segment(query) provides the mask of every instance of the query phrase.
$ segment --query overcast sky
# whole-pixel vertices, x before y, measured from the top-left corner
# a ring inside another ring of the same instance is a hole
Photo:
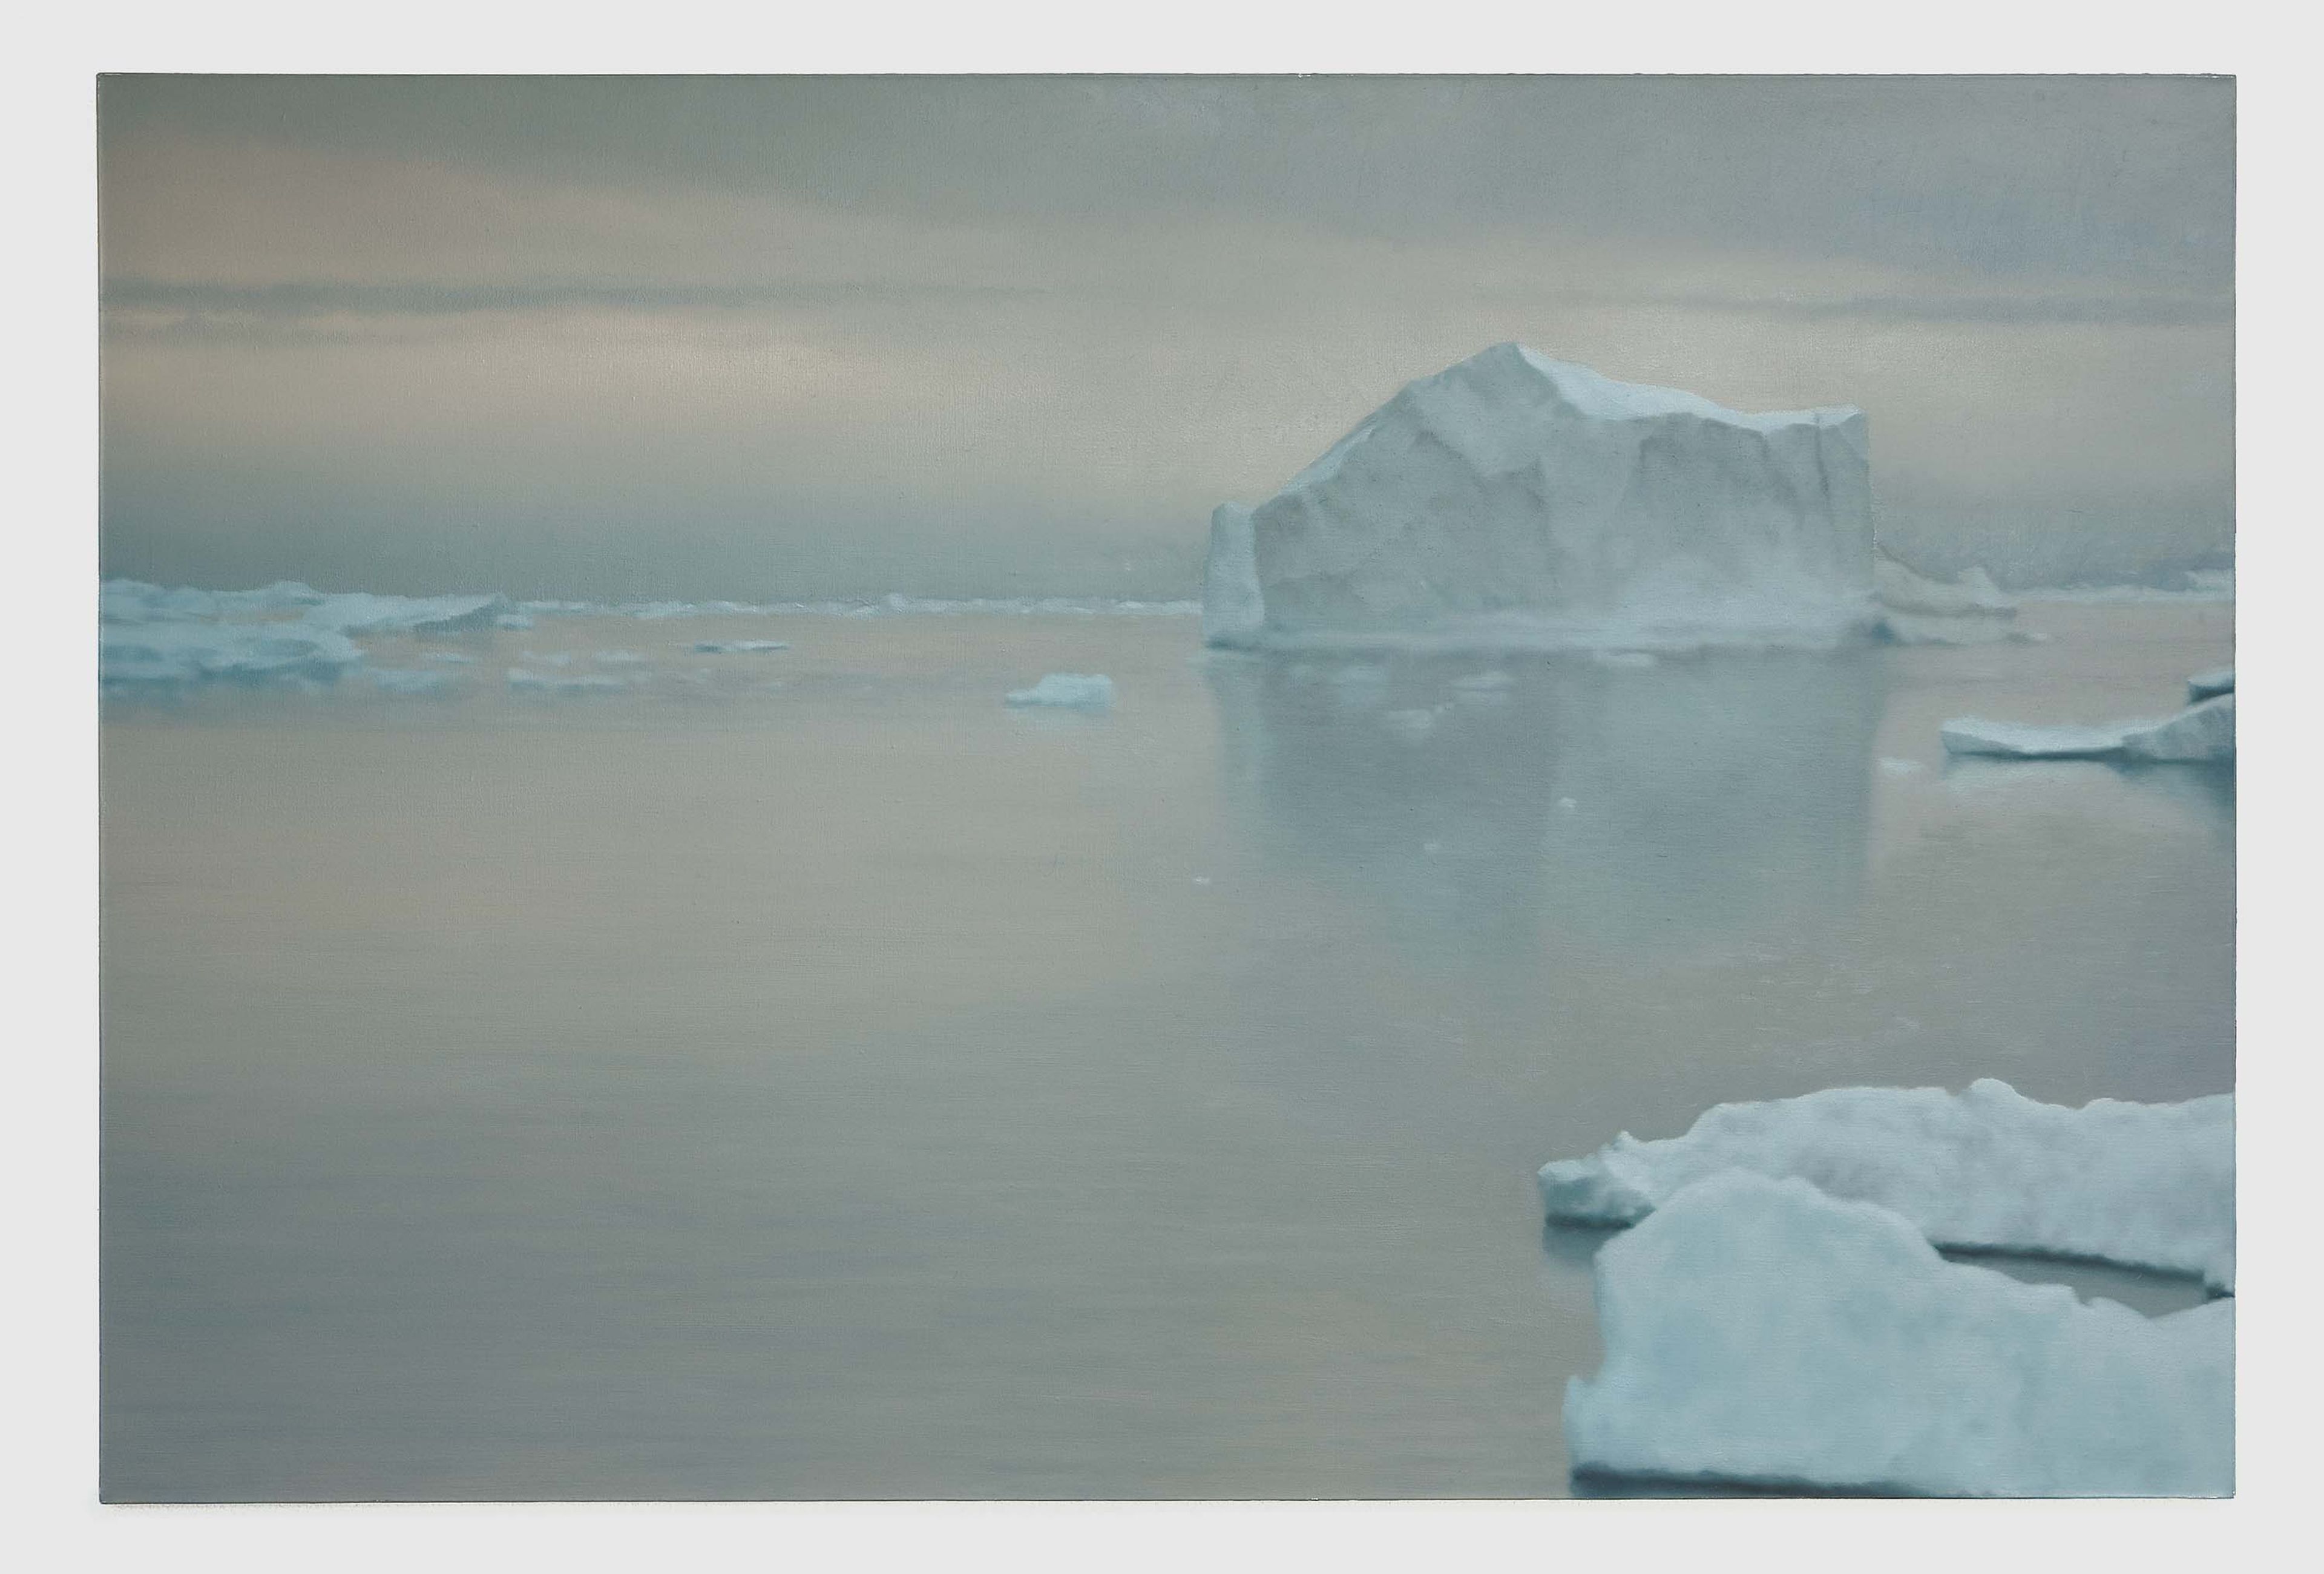
[[[1211,506],[1266,496],[1404,382],[1502,339],[1749,409],[1855,402],[1870,411],[1882,535],[1941,568],[1978,557],[2055,579],[2219,551],[2232,531],[2233,87],[2226,80],[2163,78],[109,78],[100,90],[106,572],[220,586],[298,576],[327,587],[586,596],[1056,592],[1192,594]]]

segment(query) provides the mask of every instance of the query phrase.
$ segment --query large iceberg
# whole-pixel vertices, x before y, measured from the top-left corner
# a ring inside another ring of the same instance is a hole
[[[1408,643],[1455,647],[1640,647],[1753,643],[1820,645],[1873,625],[1873,536],[1866,417],[1852,407],[1746,415],[1679,391],[1628,383],[1504,343],[1404,388],[1273,497],[1247,510],[1229,503],[1214,513],[1204,587],[1205,639],[1217,645],[1303,647]]]
[[[1625,1133],[1588,1158],[1551,1163],[1538,1174],[1548,1215],[1572,1222],[1631,1223],[1655,1211],[1692,1183],[1730,1167],[1805,1181],[1833,1196],[1877,1203],[1904,1217],[1938,1246],[2087,1258],[2201,1277],[2215,1288],[2232,1289],[2235,1276],[2234,1111],[2231,1093],[2163,1106],[2099,1100],[2078,1109],[2034,1102],[1998,1080],[1984,1079],[1957,1096],[1941,1089],[1835,1088],[1789,1100],[1716,1105],[1679,1138],[1642,1142]]]
[[[2064,1285],[2024,1284],[1987,1268],[1944,1261],[1904,1217],[1871,1203],[1830,1198],[1805,1182],[1728,1169],[1681,1191],[1637,1228],[1599,1250],[1594,1273],[1605,1358],[1597,1376],[1570,1380],[1563,1416],[1571,1459],[1579,1472],[1854,1491],[1958,1496],[2214,1496],[2233,1492],[2234,1302],[2221,1300],[2153,1321],[2110,1301],[2081,1302]]]

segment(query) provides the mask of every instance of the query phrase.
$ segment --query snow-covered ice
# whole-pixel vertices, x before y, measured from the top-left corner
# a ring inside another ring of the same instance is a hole
[[[166,587],[131,579],[110,579],[100,584],[100,619],[108,622],[202,621],[296,612],[326,600],[322,594],[300,582],[282,581],[252,590],[217,592],[188,587]]]
[[[1861,411],[1841,408],[1747,415],[1679,391],[1622,382],[1506,343],[1406,386],[1271,498],[1248,510],[1229,504],[1214,513],[1205,580],[1206,639],[1231,644],[1452,648],[1823,644],[1868,630],[1875,618],[1868,428]]]
[[[1116,692],[1111,679],[1107,676],[1065,673],[1046,674],[1032,688],[1011,691],[1006,696],[1006,704],[1021,707],[1039,706],[1096,710],[1111,707]]]
[[[735,654],[771,652],[788,649],[788,642],[770,640],[704,640],[695,642],[692,648],[696,653],[714,654]]]
[[[2193,675],[2188,680],[2188,697],[2190,704],[2235,692],[2235,672],[2231,666]]]
[[[2005,1082],[1986,1078],[1957,1096],[1941,1089],[1835,1088],[1789,1100],[1716,1105],[1682,1137],[1642,1142],[1625,1133],[1591,1156],[1545,1164],[1538,1181],[1549,1216],[1574,1222],[1628,1223],[1647,1216],[1692,1183],[1729,1167],[1803,1179],[1834,1196],[1878,1203],[1904,1216],[1938,1246],[2085,1258],[2200,1277],[2215,1287],[2232,1290],[2235,1274],[2234,1112],[2231,1093],[2162,1105],[2100,1100],[2076,1109],[2027,1100]]]
[[[1606,1358],[1596,1376],[1569,1381],[1563,1426],[1575,1468],[1627,1475],[1936,1496],[2223,1495],[2233,1491],[2234,1302],[2223,1300],[2153,1320],[2109,1301],[2083,1302],[2064,1285],[2024,1284],[1988,1268],[1945,1261],[1905,1217],[1873,1203],[1832,1198],[1805,1182],[1727,1169],[1690,1185],[1596,1256],[1596,1297]]]

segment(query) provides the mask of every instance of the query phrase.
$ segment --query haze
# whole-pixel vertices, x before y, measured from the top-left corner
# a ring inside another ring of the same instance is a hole
[[[1502,338],[1748,409],[1857,402],[1871,412],[1881,536],[1934,569],[1982,561],[2014,584],[2145,576],[2227,558],[2233,533],[2234,85],[2223,78],[276,78],[108,77],[100,87],[105,573],[216,586],[298,577],[326,587],[585,597],[1194,593],[1209,510],[1267,495],[1401,383]]]

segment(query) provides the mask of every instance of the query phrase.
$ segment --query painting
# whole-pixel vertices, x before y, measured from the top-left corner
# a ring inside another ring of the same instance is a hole
[[[100,81],[101,1495],[108,1503],[2228,1496],[2236,1492],[2236,82],[2226,77],[1089,76],[367,77],[109,75]]]

